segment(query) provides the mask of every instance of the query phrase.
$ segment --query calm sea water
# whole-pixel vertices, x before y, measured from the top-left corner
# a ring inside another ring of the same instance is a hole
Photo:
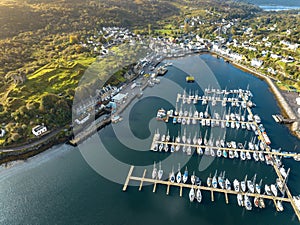
[[[259,224],[299,224],[289,204],[284,204],[285,212],[277,213],[272,202],[266,201],[266,210],[255,209],[250,212],[238,206],[235,196],[229,196],[229,205],[225,203],[224,195],[215,194],[215,202],[210,202],[210,193],[203,192],[203,202],[200,204],[188,202],[188,190],[183,190],[183,197],[179,197],[179,188],[171,187],[169,196],[166,195],[166,187],[158,185],[156,193],[152,193],[152,186],[146,186],[139,192],[137,186],[129,186],[126,192],[122,192],[122,186],[129,168],[126,164],[140,165],[133,173],[141,177],[143,166],[152,167],[153,161],[163,160],[163,168],[167,174],[171,169],[168,162],[164,163],[170,154],[148,152],[154,129],[168,130],[172,136],[178,134],[179,125],[158,123],[154,118],[159,107],[171,108],[174,104],[177,91],[185,88],[187,92],[215,80],[209,77],[211,72],[222,88],[242,88],[246,89],[249,84],[254,95],[253,100],[258,106],[253,110],[259,114],[272,141],[272,147],[292,150],[299,151],[299,141],[291,135],[286,127],[275,123],[272,119],[271,114],[281,112],[267,85],[261,80],[226,63],[221,59],[217,59],[209,55],[202,55],[182,59],[174,60],[174,65],[161,81],[161,85],[144,90],[144,97],[133,102],[131,108],[124,112],[124,121],[116,125],[110,125],[100,131],[96,136],[102,143],[89,139],[81,149],[65,145],[57,146],[46,152],[12,168],[0,171],[0,224],[132,224],[202,224],[206,225]],[[243,179],[247,173],[250,178],[256,173],[259,180],[263,179],[264,183],[273,183],[276,177],[275,173],[271,167],[253,161],[245,162],[227,159],[216,159],[204,170],[199,168],[202,159],[197,156],[187,158],[181,154],[177,154],[173,160],[178,161],[187,161],[186,165],[190,172],[194,171],[204,182],[209,174],[217,171],[226,171],[226,175],[232,182],[234,178]],[[293,194],[299,194],[300,186],[298,170],[300,164],[290,159],[284,159],[285,168],[291,168],[289,186]],[[226,140],[236,139],[242,142],[251,138],[254,134],[229,129],[226,134]],[[201,72],[195,84],[186,84],[184,70],[179,65]],[[204,110],[203,106],[197,106],[198,110]],[[214,133],[208,128],[209,135]],[[207,130],[201,129],[203,135]],[[199,94],[203,93],[199,88]],[[96,166],[92,169],[91,164]]]

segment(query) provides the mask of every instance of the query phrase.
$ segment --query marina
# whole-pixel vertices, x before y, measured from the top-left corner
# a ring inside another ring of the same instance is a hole
[[[267,134],[259,116],[253,113],[251,109],[255,104],[250,100],[253,95],[249,90],[238,89],[229,91],[225,90],[213,89],[206,88],[204,96],[200,97],[196,94],[177,94],[176,109],[172,109],[167,111],[162,108],[158,110],[156,119],[168,123],[170,118],[173,118],[173,124],[180,123],[183,125],[196,125],[204,127],[212,127],[214,126],[226,129],[232,128],[236,129],[249,127],[255,134],[254,140],[243,143],[225,140],[225,136],[214,139],[211,137],[207,138],[207,129],[204,137],[201,132],[187,135],[185,129],[181,135],[171,137],[168,130],[166,134],[162,134],[157,130],[154,135],[150,149],[155,152],[169,152],[173,154],[180,151],[191,157],[195,152],[199,155],[208,155],[212,157],[221,157],[233,159],[250,160],[260,161],[272,166],[275,171],[277,176],[275,184],[265,185],[262,193],[262,179],[259,183],[255,183],[256,173],[253,179],[247,179],[247,174],[243,181],[234,180],[232,190],[230,180],[225,177],[225,171],[217,177],[217,170],[213,177],[207,177],[207,186],[202,185],[201,180],[193,174],[190,179],[190,184],[186,182],[188,175],[187,168],[184,173],[186,177],[184,182],[181,182],[182,175],[179,167],[175,177],[174,169],[170,172],[168,180],[162,180],[156,176],[157,169],[155,162],[153,167],[152,178],[146,178],[147,169],[144,170],[142,177],[132,175],[134,166],[131,166],[122,191],[126,191],[128,185],[131,180],[140,182],[139,191],[141,191],[144,182],[153,184],[153,192],[155,192],[158,184],[167,186],[166,194],[170,194],[170,186],[180,187],[179,194],[182,198],[182,188],[190,188],[189,195],[190,202],[194,201],[197,192],[197,201],[200,203],[202,199],[201,191],[207,191],[211,192],[211,201],[214,201],[214,193],[224,193],[226,204],[229,204],[228,195],[236,195],[239,206],[243,206],[248,210],[252,210],[252,201],[255,207],[265,208],[264,199],[272,200],[276,209],[279,213],[284,210],[282,202],[286,202],[290,203],[300,222],[300,210],[298,198],[292,195],[287,185],[288,177],[290,170],[286,171],[282,162],[281,158],[292,158],[299,162],[300,157],[300,153],[288,152],[270,148],[271,141]],[[221,119],[219,114],[214,112],[212,117],[208,111],[208,104],[215,105],[220,101],[223,107],[227,106],[228,102],[233,107],[239,107],[239,113],[230,113],[230,107],[227,114],[226,108]],[[197,104],[201,100],[203,105],[207,105],[205,112],[188,110],[183,111],[182,105],[187,104]],[[180,111],[177,104],[182,100]],[[241,108],[245,109],[242,119],[241,112]],[[229,93],[236,97],[228,98]],[[282,197],[277,196],[279,191]],[[213,97],[207,95],[213,93]],[[220,97],[215,97],[216,93]]]
[[[209,187],[207,186],[189,183],[173,182],[169,180],[160,180],[156,178],[155,179],[146,177],[147,172],[146,168],[144,171],[142,177],[132,175],[135,166],[131,166],[125,183],[122,190],[125,192],[127,189],[130,181],[139,181],[140,183],[139,187],[139,191],[141,191],[144,183],[149,183],[153,184],[153,192],[155,192],[158,184],[162,185],[166,185],[166,194],[169,195],[170,193],[170,187],[179,187],[179,195],[181,198],[183,193],[182,188],[193,189],[199,189],[203,191],[207,191],[211,192],[211,202],[215,201],[214,197],[214,193],[223,193],[225,200],[226,204],[229,204],[228,195],[240,195],[245,196],[262,199],[268,200],[272,200],[277,211],[281,211],[277,206],[277,201],[291,203],[294,209],[296,214],[300,221],[300,215],[299,210],[295,204],[293,197],[291,195],[287,197],[279,197],[277,196],[264,194],[247,192],[237,191],[229,189],[224,189],[216,187]]]
[[[203,91],[198,94],[204,95],[204,89],[210,84],[204,83],[209,75],[205,70],[202,77],[196,71],[203,71],[205,67],[189,58],[172,60],[173,65],[161,80],[160,84],[144,90],[144,94],[138,102],[134,101],[122,112],[123,121],[116,124],[111,123],[87,140],[80,143],[86,146],[84,152],[90,154],[92,161],[108,173],[97,172],[89,166],[87,159],[83,159],[78,147],[64,144],[21,163],[20,168],[13,167],[2,171],[1,178],[2,187],[0,216],[4,224],[71,224],[78,223],[95,224],[99,223],[133,225],[142,223],[146,225],[175,223],[180,224],[192,223],[197,224],[222,224],[226,225],[239,224],[247,225],[284,224],[295,225],[299,223],[290,201],[274,201],[270,185],[276,185],[277,173],[264,163],[255,163],[251,152],[252,160],[247,160],[218,158],[215,149],[215,157],[187,156],[181,152],[167,153],[149,151],[155,130],[159,130],[160,134],[170,135],[170,142],[177,142],[171,139],[177,136],[179,127],[181,138],[185,127],[187,131],[186,139],[191,135],[191,143],[196,132],[204,138],[206,129],[208,140],[213,130],[214,147],[218,138],[223,139],[223,135],[217,135],[217,131],[226,132],[227,142],[235,141],[238,149],[238,142],[244,143],[246,137],[248,143],[255,134],[252,130],[225,128],[207,126],[202,127],[199,119],[197,125],[172,124],[172,119],[167,123],[154,119],[159,108],[175,109],[177,93],[194,88],[199,84]],[[259,115],[271,141],[270,147],[283,151],[299,152],[299,140],[290,134],[287,127],[274,122],[271,115],[281,112],[273,95],[264,81],[237,69],[223,61],[207,54],[199,56],[210,67],[220,83],[220,89],[233,89],[237,87],[245,89],[251,83],[252,100],[257,106],[251,110]],[[245,203],[245,192],[232,194],[234,190],[234,179],[239,180],[239,190],[246,176],[254,183],[259,184],[262,178],[261,195],[267,195],[264,199],[265,209],[255,207],[255,195],[259,196],[257,192],[248,194],[246,200],[251,201],[252,211],[238,205],[238,196]],[[297,208],[300,186],[299,163],[292,159],[281,157],[286,171],[291,168],[287,184]],[[203,190],[208,187],[206,179],[211,176],[211,183],[216,169],[218,169],[217,177],[226,170],[225,176],[231,183],[231,193],[219,187],[219,183],[215,190],[210,184],[210,190]],[[201,179],[201,187],[202,201],[198,203],[196,177],[194,188],[194,200],[190,202],[190,188],[192,172]],[[140,192],[140,180],[133,180],[129,178],[125,193],[122,190],[130,169],[134,165],[131,176],[141,178],[147,168]],[[178,185],[176,179],[178,168],[178,161],[180,161],[182,180]],[[200,101],[195,105],[197,110],[205,112],[206,105]],[[195,83],[187,83],[185,79],[189,74],[195,77]],[[183,74],[184,69],[178,65],[177,61],[189,68],[196,68]],[[199,168],[200,162],[213,161],[207,168]],[[152,179],[153,165],[156,161],[157,179]],[[172,171],[174,165],[174,183],[169,181],[168,173]],[[183,177],[186,166],[188,170],[188,180],[183,184]],[[170,84],[169,79],[179,84],[182,89],[174,88]],[[161,181],[158,177],[160,163],[163,174]],[[270,189],[270,198],[265,192],[265,183]],[[209,102],[209,111],[212,118],[214,110]],[[194,104],[183,104],[188,111]],[[103,146],[99,146],[97,140],[100,136]],[[169,94],[170,104],[160,99],[167,99]],[[126,163],[126,167],[119,166],[118,162]],[[253,177],[257,173],[257,182],[253,182]],[[227,113],[230,106],[232,110],[231,103],[227,103]],[[122,143],[114,141],[122,137]],[[277,198],[282,196],[278,188]],[[220,106],[222,102],[217,102],[216,109]],[[253,143],[258,144],[258,135]],[[281,209],[280,203],[285,211],[276,211]],[[237,114],[240,107],[235,107]],[[284,199],[289,199],[286,192]],[[79,219],[74,221],[74,214]],[[125,124],[129,119],[131,125]],[[111,162],[109,158],[118,159]],[[156,183],[145,181],[151,179]],[[126,117],[127,111],[131,118]],[[133,137],[127,136],[132,132]],[[182,106],[178,102],[178,109]],[[110,158],[105,157],[107,152]],[[228,200],[226,205],[226,195]]]

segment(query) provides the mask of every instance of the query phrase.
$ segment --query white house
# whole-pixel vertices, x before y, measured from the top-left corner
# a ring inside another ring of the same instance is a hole
[[[119,93],[113,97],[112,100],[117,103],[121,103],[127,98],[128,94],[128,93],[125,94]]]
[[[47,131],[47,127],[43,125],[38,125],[32,128],[32,132],[35,136],[39,136],[43,134]]]
[[[251,60],[251,66],[255,67],[259,67],[258,68],[262,66],[263,62],[263,61],[256,58],[255,58]]]
[[[0,131],[0,137],[5,137],[3,136],[7,133],[6,132],[5,130],[1,128]]]

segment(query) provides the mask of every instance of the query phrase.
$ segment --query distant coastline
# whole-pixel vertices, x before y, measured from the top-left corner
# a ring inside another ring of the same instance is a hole
[[[296,10],[300,9],[300,5],[298,6],[291,6],[275,5],[259,5],[260,8],[264,11],[277,11],[292,10]]]

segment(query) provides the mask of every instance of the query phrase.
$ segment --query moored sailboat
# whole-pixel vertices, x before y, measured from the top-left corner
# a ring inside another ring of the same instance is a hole
[[[183,175],[182,179],[183,183],[186,183],[188,179],[188,173],[187,166],[186,168]]]

